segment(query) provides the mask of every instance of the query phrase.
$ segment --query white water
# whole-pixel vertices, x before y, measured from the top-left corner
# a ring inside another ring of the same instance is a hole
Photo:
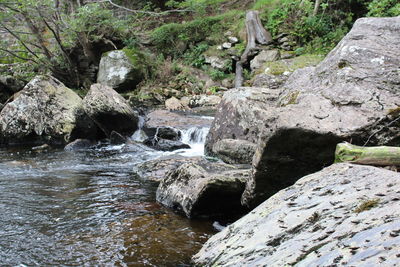
[[[184,149],[176,151],[179,155],[190,157],[197,156],[203,156],[204,154],[204,146],[206,138],[207,135],[210,129],[209,127],[193,127],[186,130],[182,130],[181,142],[185,143],[190,145],[191,149]]]
[[[145,122],[145,118],[143,116],[139,116],[138,126],[138,130],[136,130],[134,134],[131,136],[131,140],[138,142],[142,142],[148,138],[148,137],[143,130],[142,131]]]

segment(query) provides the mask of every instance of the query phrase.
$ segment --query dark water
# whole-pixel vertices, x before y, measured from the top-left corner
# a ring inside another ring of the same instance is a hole
[[[121,147],[105,147],[101,149],[77,153],[70,153],[59,150],[54,150],[44,153],[37,153],[27,149],[0,149],[0,266],[7,266],[124,266],[187,266],[192,255],[197,252],[212,232],[210,221],[190,221],[169,211],[155,203],[155,195],[156,185],[137,176],[133,170],[133,166],[140,161],[155,157],[153,153],[125,153]]]

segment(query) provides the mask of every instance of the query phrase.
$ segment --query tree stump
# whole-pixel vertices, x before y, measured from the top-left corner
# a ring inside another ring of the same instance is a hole
[[[272,42],[272,37],[270,33],[263,27],[257,11],[248,11],[246,15],[247,44],[246,48],[239,61],[236,62],[235,85],[236,88],[242,86],[244,81],[243,72],[243,65],[247,63],[250,55],[256,50],[258,44],[266,45]]]

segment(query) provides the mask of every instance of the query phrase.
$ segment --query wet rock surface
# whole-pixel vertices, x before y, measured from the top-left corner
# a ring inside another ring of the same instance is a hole
[[[96,144],[96,143],[90,140],[86,139],[77,139],[72,142],[66,145],[64,148],[65,151],[71,151],[69,152],[76,151],[80,151],[89,149],[95,146]]]
[[[333,165],[319,172],[302,178],[292,186],[277,193],[247,215],[209,239],[193,260],[196,266],[340,266],[344,265],[359,266],[397,266],[399,259],[398,248],[400,244],[400,203],[398,195],[400,191],[400,173],[374,167],[346,164],[342,163]]]
[[[4,143],[8,144],[31,143],[65,144],[79,137],[93,138],[97,136],[98,129],[88,116],[84,112],[82,106],[82,99],[74,92],[70,89],[66,87],[58,80],[50,76],[37,76],[30,81],[13,101],[8,103],[2,110],[0,114],[0,140]]]
[[[247,205],[253,207],[260,203],[280,189],[287,187],[303,176],[321,169],[325,166],[332,164],[336,144],[342,141],[350,141],[354,144],[363,145],[399,145],[400,139],[398,129],[400,122],[396,120],[400,90],[400,76],[395,74],[399,70],[400,54],[396,52],[400,49],[397,37],[400,32],[400,17],[395,18],[365,18],[357,20],[353,28],[331,53],[317,66],[298,70],[291,75],[273,109],[264,108],[262,124],[264,129],[261,134],[253,162],[253,175],[247,183],[242,201]]]
[[[190,148],[190,145],[183,143],[183,142],[165,139],[157,138],[150,138],[142,142],[146,145],[156,150],[167,151],[172,151],[180,149],[185,149]]]
[[[123,135],[132,135],[138,127],[138,114],[133,110],[125,99],[114,90],[107,86],[99,84],[93,84],[83,100],[83,107],[85,111],[106,135],[110,136],[111,132],[115,131]]]
[[[192,163],[185,163],[176,169],[171,171],[167,174],[166,178],[162,180],[157,190],[157,201],[166,206],[183,213],[189,218],[202,217],[209,217],[230,216],[239,214],[244,211],[240,203],[240,197],[244,189],[245,181],[245,177],[249,175],[249,170],[239,170],[232,166],[219,164],[215,166],[211,163],[207,163],[205,168],[199,165]]]

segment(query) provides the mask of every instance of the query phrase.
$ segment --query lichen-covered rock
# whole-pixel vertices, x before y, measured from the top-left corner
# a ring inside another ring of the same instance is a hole
[[[280,90],[265,88],[247,87],[232,89],[226,92],[217,108],[216,114],[206,141],[205,147],[207,154],[212,154],[212,148],[215,143],[223,139],[235,139],[246,140],[253,143],[256,143],[265,122],[268,110],[275,107],[277,101],[279,96]]]
[[[400,34],[400,17],[392,18],[365,18],[357,20],[352,29],[318,66],[301,69],[293,73],[285,84],[279,100],[276,104],[277,108],[271,109],[264,114],[263,122],[264,126],[253,161],[253,175],[247,183],[242,201],[252,208],[279,190],[292,184],[301,177],[319,170],[333,163],[336,144],[342,141],[347,141],[357,145],[400,145],[400,123],[397,119],[399,115],[400,77],[398,72],[400,67],[400,44],[397,39]]]
[[[171,97],[165,101],[165,108],[168,110],[184,110],[185,108],[179,100],[175,97]]]
[[[275,61],[280,59],[280,54],[279,50],[262,50],[258,55],[254,57],[254,59],[250,61],[250,67],[252,71],[256,70],[262,67],[265,62],[270,62]]]
[[[97,78],[97,82],[104,85],[108,86],[114,89],[119,92],[129,90],[135,89],[137,84],[142,81],[144,76],[141,64],[136,58],[137,56],[135,51],[124,49],[126,50],[118,50],[109,52],[104,54],[101,59]]]
[[[114,90],[107,86],[99,84],[93,84],[83,100],[83,106],[85,111],[106,135],[110,136],[111,132],[115,131],[123,135],[132,135],[138,127],[138,114],[133,110],[125,99]]]
[[[287,80],[289,76],[284,74],[279,75],[275,75],[262,73],[255,76],[252,85],[254,87],[266,87],[272,89],[277,89],[281,87]]]
[[[223,58],[216,56],[211,56],[205,55],[205,63],[212,65],[210,66],[212,67],[219,70],[224,71],[232,64],[232,60],[229,58]],[[230,47],[224,48],[227,49],[231,47],[232,46],[230,43],[226,43],[228,47],[230,44]]]
[[[397,266],[399,262],[398,248],[400,244],[400,203],[399,199],[400,185],[400,174],[395,172],[368,166],[351,165],[342,163],[333,165],[319,172],[300,179],[292,186],[279,192],[242,218],[211,238],[193,258],[196,266],[315,266]]]
[[[184,213],[188,218],[201,217],[214,217],[224,215],[230,215],[242,212],[243,208],[240,203],[240,197],[244,189],[245,176],[249,174],[249,170],[233,170],[218,172],[209,172],[199,165],[191,163],[185,163],[175,170],[168,173],[167,177],[161,182],[157,190],[157,201],[166,206]]]
[[[95,138],[97,134],[97,127],[84,112],[82,108],[82,99],[74,92],[70,89],[66,87],[58,80],[50,76],[37,76],[30,81],[18,95],[15,100],[5,105],[0,114],[0,139],[5,144],[29,143],[65,144],[79,137]]]
[[[256,148],[256,144],[252,143],[248,141],[235,139],[223,139],[218,141],[213,145],[212,149],[212,153],[217,157],[227,163],[234,164],[251,164]]]

